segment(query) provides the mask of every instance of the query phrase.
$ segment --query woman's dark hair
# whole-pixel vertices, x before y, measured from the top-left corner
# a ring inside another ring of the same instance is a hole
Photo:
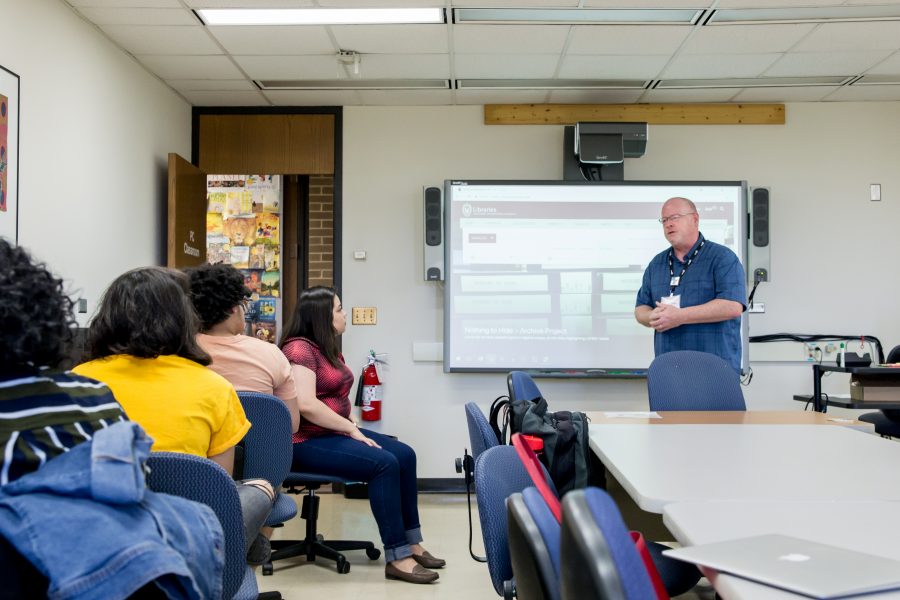
[[[55,278],[42,263],[35,263],[26,251],[0,238],[0,376],[33,373],[41,367],[56,367],[67,359],[76,326],[73,310],[73,302],[65,293],[62,279]]]
[[[338,335],[333,326],[333,318],[334,302],[337,292],[334,288],[317,286],[305,289],[301,292],[294,311],[282,335],[281,348],[292,338],[302,337],[314,342],[329,362],[336,367],[341,367]]]
[[[250,296],[251,292],[245,285],[243,275],[231,265],[225,264],[219,264],[211,265],[207,264],[186,270],[190,283],[190,297],[201,323],[201,331],[206,331],[230,317],[232,309]]]
[[[189,297],[189,279],[183,272],[159,267],[146,267],[130,271],[116,278],[103,295],[98,311],[90,325],[88,335],[88,350],[91,360],[118,354],[126,354],[141,358],[155,358],[161,355],[176,355],[204,365],[211,364],[211,357],[202,350],[194,338],[199,328],[199,321]]]

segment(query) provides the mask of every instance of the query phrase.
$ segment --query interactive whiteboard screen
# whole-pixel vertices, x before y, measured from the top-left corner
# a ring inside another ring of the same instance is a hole
[[[691,199],[698,207],[702,235],[732,249],[744,265],[746,254],[746,182],[600,182],[466,181],[449,180],[445,182],[445,310],[444,367],[446,372],[528,370],[567,375],[604,374],[610,375],[641,374],[653,360],[653,331],[636,322],[633,312],[644,269],[655,255],[669,247],[658,219],[663,202],[675,195]],[[744,343],[742,364],[746,365],[746,319],[742,324]]]

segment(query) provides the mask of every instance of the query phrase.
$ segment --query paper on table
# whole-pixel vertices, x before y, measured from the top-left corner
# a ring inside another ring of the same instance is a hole
[[[827,420],[832,422],[841,423],[850,423],[854,422],[854,419],[846,418],[829,417]]]
[[[658,419],[662,418],[657,411],[619,411],[617,412],[605,412],[604,416],[608,418],[625,418]]]

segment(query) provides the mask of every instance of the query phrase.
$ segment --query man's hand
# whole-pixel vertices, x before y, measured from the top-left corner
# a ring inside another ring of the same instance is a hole
[[[649,326],[658,332],[664,332],[679,326],[683,324],[682,313],[682,309],[673,305],[656,302],[656,307],[651,311],[649,319]]]

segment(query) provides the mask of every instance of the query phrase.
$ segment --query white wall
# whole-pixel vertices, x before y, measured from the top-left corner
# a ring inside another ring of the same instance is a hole
[[[756,298],[767,305],[767,313],[751,315],[750,335],[782,332],[805,333],[869,334],[879,336],[887,348],[900,343],[900,322],[895,309],[900,292],[894,257],[900,256],[900,135],[900,103],[789,104],[784,126],[651,126],[646,156],[626,161],[627,179],[746,179],[751,185],[771,187],[771,282],[760,285]],[[443,374],[441,364],[412,361],[412,343],[442,341],[442,286],[422,280],[422,186],[439,185],[447,178],[561,179],[562,126],[484,126],[481,107],[347,107],[344,112],[343,305],[378,307],[378,326],[350,326],[344,340],[344,355],[356,371],[370,347],[390,354],[385,384],[385,417],[375,428],[398,435],[418,449],[420,477],[453,477],[452,460],[467,444],[463,404],[474,399],[486,408],[506,387],[501,374]],[[555,410],[647,409],[644,381],[538,381]],[[754,379],[744,393],[753,409],[798,409],[791,394],[811,392],[811,370],[808,365],[753,362]],[[824,381],[825,392],[847,393],[846,376],[834,375]],[[869,183],[882,183],[883,202],[868,201]],[[366,261],[353,261],[353,250],[367,250]],[[750,358],[766,354],[753,344]]]
[[[19,242],[69,281],[74,295],[88,298],[88,316],[92,313],[100,294],[115,276],[133,267],[164,263],[167,152],[175,152],[189,158],[191,129],[190,106],[58,0],[0,0],[0,64],[20,76],[21,98],[19,201]]]

